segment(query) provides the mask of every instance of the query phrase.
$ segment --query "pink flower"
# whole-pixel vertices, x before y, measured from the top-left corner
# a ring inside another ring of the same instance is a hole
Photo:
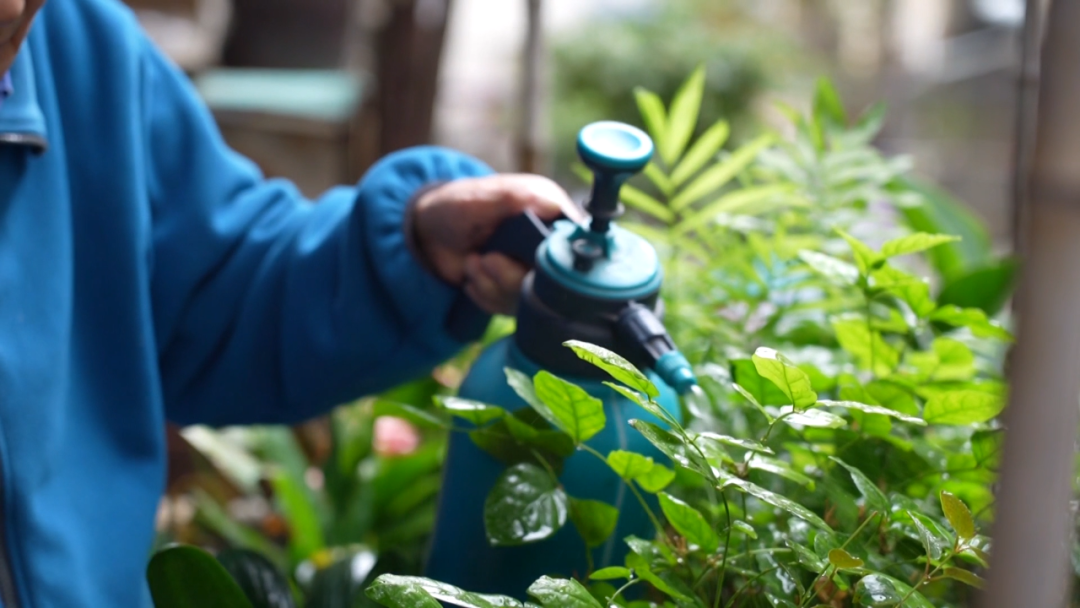
[[[376,454],[385,457],[407,455],[415,451],[419,444],[420,440],[419,434],[413,425],[404,419],[388,416],[384,416],[376,419],[374,426],[373,448]]]

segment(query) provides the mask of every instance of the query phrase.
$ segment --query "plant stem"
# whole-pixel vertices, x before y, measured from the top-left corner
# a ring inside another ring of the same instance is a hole
[[[643,579],[635,578],[628,581],[628,582],[618,589],[617,588],[616,592],[607,600],[614,605],[615,599],[620,595],[628,588],[635,584],[639,583]]]
[[[960,552],[961,548],[957,542],[952,549],[939,563],[933,570],[928,573],[924,573],[923,577],[914,585],[910,589],[901,599],[897,605],[897,608],[902,608],[906,600],[920,587],[928,581],[948,563],[954,556]]]
[[[639,502],[656,529],[657,533],[663,536],[667,541],[667,536],[664,528],[655,514],[649,506],[644,497],[631,481],[623,479],[623,481],[635,496]],[[599,452],[590,446],[584,443],[579,446],[583,451],[594,456],[607,464],[606,458]]]
[[[750,579],[739,588],[726,605],[726,608],[733,608],[735,601],[739,595],[753,583],[762,577],[780,568],[779,566],[775,566],[759,573]]]

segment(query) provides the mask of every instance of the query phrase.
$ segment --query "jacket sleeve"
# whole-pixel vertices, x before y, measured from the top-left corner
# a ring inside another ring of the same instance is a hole
[[[443,148],[421,147],[389,155],[370,170],[357,187],[334,188],[315,202],[305,200],[290,182],[264,178],[252,163],[227,148],[209,113],[186,78],[147,41],[143,61],[143,101],[147,175],[152,221],[151,299],[166,412],[170,420],[183,424],[287,423],[306,419],[347,401],[421,375],[463,347],[444,333],[443,323],[457,290],[424,271],[407,245],[402,223],[408,203],[416,191],[434,182],[488,174],[491,170],[476,160]]]

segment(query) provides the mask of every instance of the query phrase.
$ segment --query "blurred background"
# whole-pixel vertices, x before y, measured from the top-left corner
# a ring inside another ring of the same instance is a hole
[[[420,143],[439,143],[474,153],[501,170],[531,169],[568,179],[574,132],[586,122],[601,118],[636,119],[632,88],[641,84],[667,98],[697,63],[706,63],[709,87],[702,123],[722,114],[734,124],[733,147],[759,123],[775,120],[774,100],[805,100],[816,76],[829,75],[856,109],[879,99],[889,103],[888,122],[877,143],[887,154],[910,154],[917,173],[942,185],[984,218],[1000,247],[1008,247],[1014,152],[1013,147],[1024,0],[305,0],[128,0],[154,39],[193,76],[233,145],[259,162],[269,174],[291,177],[311,195],[332,184],[356,179],[374,159],[395,149]],[[530,22],[543,33],[537,61],[528,59]]]

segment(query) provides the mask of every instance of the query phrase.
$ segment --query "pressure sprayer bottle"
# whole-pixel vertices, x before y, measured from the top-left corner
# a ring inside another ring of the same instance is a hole
[[[645,240],[613,223],[623,213],[618,194],[623,183],[646,166],[653,152],[653,142],[639,129],[616,122],[598,122],[584,127],[576,142],[580,157],[594,173],[593,187],[585,208],[591,217],[586,226],[562,218],[548,226],[529,213],[505,222],[485,249],[501,251],[534,267],[525,279],[514,334],[493,344],[476,360],[460,388],[459,396],[513,410],[527,406],[508,384],[504,368],[514,368],[531,377],[542,369],[579,386],[603,402],[607,423],[604,430],[586,442],[604,455],[617,448],[647,455],[662,463],[667,459],[627,423],[635,418],[664,426],[662,422],[603,383],[611,378],[603,371],[580,359],[563,342],[578,340],[602,346],[625,357],[648,374],[661,393],[656,401],[677,419],[681,419],[678,395],[696,387],[696,379],[685,357],[676,349],[659,318],[662,271],[655,249]],[[483,514],[486,497],[507,466],[474,444],[468,435],[452,432],[444,469],[444,478],[426,576],[476,592],[522,596],[526,588],[542,575],[585,576],[587,569],[585,545],[570,523],[551,537],[533,544],[493,548],[486,539]],[[593,568],[623,564],[628,535],[651,539],[656,532],[644,509],[618,476],[593,455],[578,451],[568,458],[559,479],[569,496],[602,501],[619,509],[617,529],[604,545],[592,549]],[[465,311],[470,305],[462,299],[450,314],[450,332],[469,336],[468,319],[484,319]]]

